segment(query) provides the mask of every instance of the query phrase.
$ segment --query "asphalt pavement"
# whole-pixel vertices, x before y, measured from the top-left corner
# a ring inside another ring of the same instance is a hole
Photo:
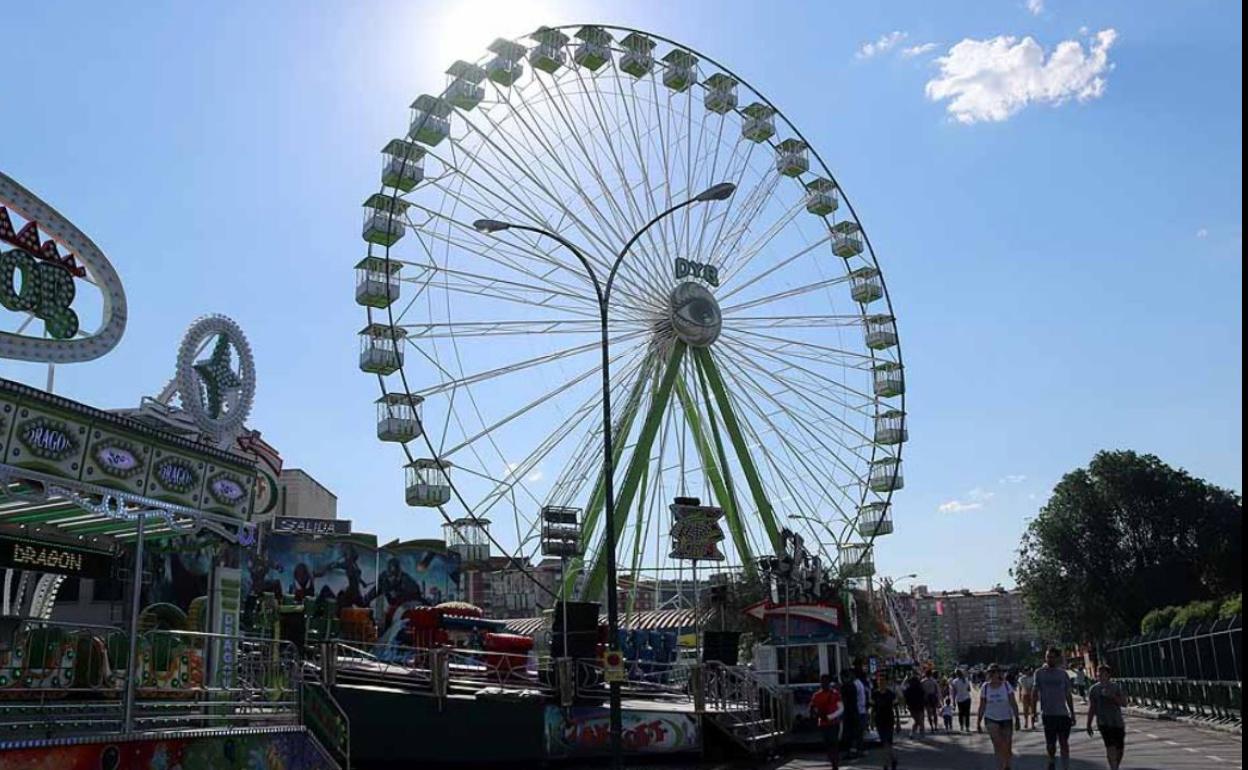
[[[1219,768],[1242,770],[1242,740],[1240,736],[1202,729],[1187,723],[1127,717],[1127,745],[1122,770],[1209,770]],[[910,740],[907,728],[902,731],[896,746],[899,768],[920,770],[996,770],[991,744],[986,733],[952,734],[941,732]],[[1047,761],[1042,729],[1015,732],[1013,770],[1045,770]],[[1103,770],[1108,767],[1099,733],[1090,737],[1082,729],[1072,732],[1070,770]],[[802,752],[766,766],[774,770],[810,770],[829,767],[827,759],[816,752]],[[861,759],[841,763],[842,770],[869,770],[882,767],[882,752],[876,748]],[[1082,711],[1077,718],[1081,728],[1085,717]]]

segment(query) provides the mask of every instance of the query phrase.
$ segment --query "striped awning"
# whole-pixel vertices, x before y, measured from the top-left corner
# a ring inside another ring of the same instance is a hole
[[[620,626],[622,630],[660,630],[682,632],[692,632],[695,627],[695,617],[692,608],[644,611],[621,615]],[[550,620],[549,616],[534,617],[506,620],[507,630],[512,633],[531,636],[546,628]],[[599,617],[599,626],[607,626],[607,616],[603,612]],[[704,625],[709,616],[710,612],[703,612],[701,620]]]

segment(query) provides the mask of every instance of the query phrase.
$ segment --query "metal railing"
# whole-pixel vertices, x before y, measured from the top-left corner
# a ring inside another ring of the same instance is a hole
[[[1203,624],[1191,624],[1182,628],[1166,629],[1108,645],[1102,650],[1101,659],[1113,667],[1115,677],[1122,685],[1131,699],[1139,705],[1217,719],[1239,719],[1242,712],[1241,618],[1237,616]]]
[[[764,753],[777,747],[781,737],[791,729],[793,719],[792,694],[786,689],[767,681],[746,667],[730,666],[715,662],[706,662],[700,668],[702,709],[749,750],[758,753]]]
[[[26,618],[10,624],[0,636],[0,735],[49,737],[125,730],[123,701],[130,670],[137,669],[133,716],[134,730],[299,725],[302,665],[297,649],[288,641],[176,630],[151,630],[138,636],[136,666],[129,665],[127,632],[117,627],[66,623]]]

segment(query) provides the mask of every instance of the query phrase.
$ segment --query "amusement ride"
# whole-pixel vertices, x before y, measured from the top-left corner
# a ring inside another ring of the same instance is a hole
[[[786,531],[803,533],[833,574],[856,580],[873,575],[873,541],[892,532],[891,497],[902,486],[901,449],[906,437],[904,372],[891,300],[871,242],[840,185],[815,148],[771,101],[713,58],[657,35],[608,25],[542,28],[519,40],[497,39],[480,58],[450,64],[443,90],[416,96],[404,131],[382,147],[380,187],[363,202],[365,254],[356,265],[355,301],[365,310],[358,365],[379,381],[377,435],[405,453],[407,504],[438,509],[446,520],[491,519],[494,544],[524,566],[535,556],[543,509],[581,510],[583,555],[573,560],[563,591],[595,599],[603,594],[611,538],[622,570],[662,574],[679,568],[668,557],[671,500],[693,497],[724,510],[726,562],[752,575],[759,560],[782,553]],[[613,405],[614,533],[606,532],[602,409],[606,394]],[[614,277],[603,340],[594,283]],[[600,382],[606,362],[611,368],[606,392]]]

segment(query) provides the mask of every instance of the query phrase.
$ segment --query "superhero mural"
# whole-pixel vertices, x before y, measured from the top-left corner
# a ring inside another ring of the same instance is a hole
[[[370,607],[377,583],[377,553],[376,536],[367,534],[313,537],[293,534],[270,533],[265,538],[261,548],[246,551],[243,573],[243,593],[250,599],[270,592],[282,603],[301,603],[306,599],[333,599],[339,609],[354,607]]]
[[[448,550],[442,540],[417,540],[404,542],[393,542],[382,547],[378,552],[379,568],[376,589],[368,598],[376,598],[377,623],[381,633],[380,641],[387,643],[402,635],[406,622],[405,615],[416,608],[436,606],[445,602],[460,600],[460,555]]]

